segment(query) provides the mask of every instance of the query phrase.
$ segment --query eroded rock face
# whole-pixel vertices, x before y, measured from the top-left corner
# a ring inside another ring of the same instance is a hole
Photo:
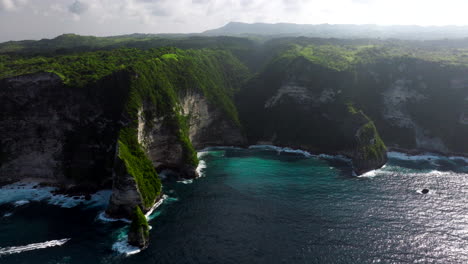
[[[55,98],[66,98],[70,96],[69,92],[64,90],[60,77],[47,73],[3,80],[0,86],[0,112],[2,116],[0,120],[0,131],[2,135],[0,142],[2,153],[0,176],[3,180],[14,180],[28,177],[41,178],[53,181],[58,180],[63,180],[63,167],[61,159],[66,132],[73,128],[73,119],[64,123],[61,117],[66,106],[66,102],[57,102]],[[76,118],[77,113],[72,110],[65,114]]]
[[[359,70],[355,89],[359,91],[359,95],[352,96],[363,106],[379,128],[383,139],[389,147],[417,151],[433,151],[449,155],[457,153],[461,154],[468,153],[468,146],[465,139],[468,132],[468,123],[466,118],[468,111],[468,84],[466,76],[468,72],[462,67],[448,67],[435,63],[413,59],[407,59],[402,62],[395,60],[388,60],[365,66]]]
[[[140,227],[140,230],[133,232],[129,232],[128,235],[128,243],[133,246],[138,248],[143,249],[147,248],[149,244],[149,238],[145,235],[143,229],[142,231]]]
[[[197,93],[190,93],[180,97],[180,114],[187,118],[189,133],[189,138],[195,149],[202,149],[209,146],[242,146],[246,144],[245,138],[242,134],[240,127],[221,110],[208,102],[205,97]],[[197,177],[196,168],[189,165],[185,164],[183,147],[178,136],[177,128],[170,124],[170,116],[154,116],[151,120],[147,120],[143,113],[150,109],[143,109],[139,112],[138,139],[143,146],[148,156],[158,170],[169,169],[177,171],[182,178],[192,178]]]
[[[239,126],[224,113],[220,109],[209,103],[207,99],[200,95],[192,93],[184,96],[181,101],[183,115],[189,117],[189,136],[192,143],[196,149],[202,149],[209,146],[244,146],[247,142]]]
[[[63,185],[89,184],[98,188],[110,183],[116,136],[119,126],[116,120],[119,118],[121,109],[117,106],[101,101],[105,89],[92,93],[86,88],[71,88],[64,85],[59,77],[52,73],[38,73],[0,80],[0,132],[2,136],[0,140],[0,179],[3,181],[33,178],[43,182],[57,183]],[[110,85],[122,81],[118,76],[111,76],[106,81]]]
[[[142,198],[135,180],[128,172],[126,166],[117,156],[114,170],[112,192],[108,207],[106,210],[106,214],[115,218],[125,218],[130,219],[136,206],[140,206],[140,208],[144,208],[142,201]]]
[[[150,108],[141,108],[138,114],[138,140],[144,150],[156,169],[160,171],[166,169],[170,169],[175,172],[173,175],[179,178],[192,178],[199,177],[195,167],[185,163],[183,147],[175,127],[170,122],[170,116],[153,116],[151,120],[146,119],[144,113],[146,111],[151,111]],[[209,104],[206,98],[198,94],[190,94],[180,98],[181,106],[181,114],[187,117],[189,128],[189,137],[195,148],[200,149],[210,146],[226,145],[235,146],[240,146],[244,145],[246,141],[241,132],[240,128],[221,111],[215,107]],[[145,212],[150,209],[145,207],[142,202],[141,194],[135,181],[131,175],[127,172],[125,165],[117,158],[115,165],[115,171],[113,179],[113,192],[107,212],[107,214],[113,217],[129,219],[134,208],[138,206]]]
[[[143,109],[139,112],[138,139],[143,146],[149,158],[157,169],[172,168],[178,168],[184,166],[183,161],[183,150],[175,127],[171,126],[168,121],[169,117],[165,116],[155,117],[151,120],[146,120],[143,115]]]
[[[149,226],[146,217],[142,212],[139,207],[136,207],[133,213],[132,221],[129,229],[128,238],[128,243],[133,246],[138,247],[142,249],[146,248],[149,244]]]
[[[347,73],[325,68],[311,62],[304,58],[300,57],[287,64],[281,72],[273,72],[280,66],[273,66],[270,73],[268,69],[263,74],[250,82],[237,98],[240,112],[251,144],[267,142],[271,144],[301,149],[316,153],[340,154],[345,155],[353,160],[355,171],[360,174],[382,166],[387,162],[386,150],[373,123],[366,115],[352,107],[348,108],[344,90],[350,89],[351,76]]]

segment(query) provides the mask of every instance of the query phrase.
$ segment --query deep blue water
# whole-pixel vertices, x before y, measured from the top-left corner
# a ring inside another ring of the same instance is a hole
[[[468,263],[468,165],[466,160],[430,157],[422,157],[406,160],[392,153],[389,163],[382,169],[361,177],[352,176],[352,170],[346,162],[334,159],[323,159],[259,149],[252,150],[220,149],[202,154],[207,166],[202,177],[190,183],[173,182],[165,184],[164,190],[168,197],[152,216],[151,244],[149,248],[135,255],[125,256],[112,249],[119,237],[124,237],[126,224],[121,222],[104,222],[96,218],[106,205],[91,203],[65,208],[68,204],[51,205],[47,198],[38,197],[36,202],[16,191],[18,197],[5,200],[5,190],[0,190],[0,199],[4,200],[0,208],[0,263],[10,264],[31,263],[254,263]],[[21,246],[67,238],[71,239],[59,246],[11,254],[4,253],[12,246]],[[12,201],[27,198],[29,203],[15,206]],[[429,195],[419,193],[422,188],[430,189]]]

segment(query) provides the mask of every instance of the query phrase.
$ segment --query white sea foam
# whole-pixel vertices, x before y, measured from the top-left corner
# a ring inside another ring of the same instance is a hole
[[[15,202],[14,201],[14,205],[17,207],[27,204],[28,204],[31,202],[27,200],[20,200]]]
[[[48,199],[52,196],[51,192],[56,189],[49,187],[33,188],[38,185],[36,183],[15,183],[7,185],[0,188],[0,204],[13,203],[17,201],[25,200],[32,201],[39,201],[43,200]]]
[[[186,180],[176,181],[179,183],[188,184],[192,184],[193,183],[193,179],[184,179]]]
[[[140,248],[129,245],[128,242],[127,238],[123,239],[116,242],[115,242],[112,247],[113,250],[118,252],[127,256],[133,255],[138,253],[142,251],[141,250]]]
[[[422,192],[422,189],[418,190],[416,190],[416,193],[421,194],[427,195],[431,195],[436,193],[436,190],[432,189],[429,189],[429,192],[425,194]]]
[[[199,177],[203,177],[204,176],[204,172],[206,168],[206,162],[204,160],[200,160],[198,165],[196,169],[197,175],[198,173]]]
[[[229,149],[236,150],[242,150],[244,149],[240,147],[230,146],[216,146],[212,147],[207,147],[199,151],[200,154],[200,152],[203,153],[212,151],[221,150]]]
[[[167,195],[163,195],[161,199],[156,203],[153,206],[145,215],[148,220],[152,220],[150,218],[150,216],[153,214],[154,210],[158,208],[168,197]]]
[[[106,206],[111,194],[111,190],[103,190],[91,195],[91,200],[86,200],[84,196],[74,196],[72,197],[59,194],[54,196],[53,192],[57,188],[49,187],[37,187],[39,183],[12,183],[14,184],[7,185],[0,188],[0,204],[10,203],[14,203],[15,206],[20,206],[33,201],[46,201],[50,204],[65,208],[69,208],[77,206],[81,204],[91,207],[102,206],[102,207]]]
[[[122,228],[120,232],[117,237],[117,242],[115,242],[111,248],[121,254],[128,256],[136,254],[142,251],[140,248],[132,246],[128,244],[128,234],[126,228]],[[167,195],[163,195],[163,197],[144,215],[149,221],[153,219],[158,215],[155,211],[165,200],[170,199]],[[105,221],[120,221],[123,219],[115,219],[109,218],[104,215]],[[125,220],[131,223],[126,218]],[[150,230],[153,228],[150,226]]]
[[[468,164],[468,158],[459,156],[443,156],[432,153],[428,153],[417,155],[411,155],[404,153],[392,151],[391,151],[386,154],[390,158],[404,160],[411,160],[415,161],[422,160],[450,160],[457,161],[455,160],[463,161]]]
[[[108,216],[107,215],[104,210],[102,212],[98,214],[97,219],[104,222],[117,222],[119,221],[127,223],[131,223],[132,222],[128,219],[124,218],[112,218]]]
[[[197,158],[198,158],[200,159],[209,154],[210,151],[205,149],[204,150],[197,152]]]
[[[130,224],[131,222],[132,221],[126,218],[113,218],[108,216],[105,212],[106,211],[101,211],[103,212],[99,213],[96,219],[105,222],[118,222],[118,221]],[[145,215],[148,220],[150,220],[153,218],[152,215],[156,208],[157,209],[168,197],[167,195],[163,195],[161,199],[156,203],[153,206]]]
[[[335,155],[323,154],[319,154],[318,157],[322,159],[326,159],[339,160],[347,163],[352,164],[352,160],[351,159],[346,157],[342,155]]]
[[[294,149],[286,147],[280,147],[272,145],[252,145],[247,148],[251,149],[270,150],[275,151],[279,154],[283,153],[281,152],[288,153],[299,154],[304,156],[307,157],[312,157],[316,156],[310,153],[306,151],[298,149]]]
[[[35,243],[24,246],[17,246],[0,248],[0,256],[2,255],[6,255],[20,253],[34,250],[47,248],[52,247],[61,246],[63,245],[71,239],[67,238],[66,239],[54,240],[49,241],[40,243]]]
[[[9,212],[10,213],[6,213],[2,216],[5,217],[9,217],[13,215],[13,213]]]
[[[379,170],[372,170],[370,171],[365,173],[358,176],[356,177],[363,178],[371,178],[375,177],[378,173]]]

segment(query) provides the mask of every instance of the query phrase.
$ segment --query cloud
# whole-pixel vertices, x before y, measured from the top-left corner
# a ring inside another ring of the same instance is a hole
[[[80,15],[88,10],[88,8],[87,4],[84,3],[77,0],[69,6],[68,10],[72,13],[78,15]]]
[[[27,3],[27,1],[25,0],[0,0],[0,10],[11,11],[15,10],[21,7]]]
[[[425,25],[468,24],[468,18],[465,13],[468,6],[467,0],[447,0],[443,2],[436,0],[292,0],[29,0],[26,5],[26,0],[0,0],[0,41],[48,37],[53,37],[62,33],[74,33],[86,35],[114,35],[138,32],[143,33],[181,33],[198,32],[222,26],[232,21],[252,23],[256,22],[275,23],[282,22],[306,24],[328,23],[333,24],[414,24]]]

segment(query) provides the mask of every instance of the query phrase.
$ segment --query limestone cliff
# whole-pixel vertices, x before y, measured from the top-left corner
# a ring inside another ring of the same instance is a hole
[[[393,148],[414,151],[432,151],[449,155],[454,154],[468,154],[468,146],[466,139],[468,132],[468,126],[465,118],[468,114],[468,81],[466,77],[468,72],[464,66],[448,65],[408,58],[396,58],[365,65],[361,65],[357,67],[354,99],[371,117],[379,128],[383,138],[387,145]]]
[[[348,81],[351,75],[347,72],[334,70],[314,63],[306,58],[299,56],[292,59],[279,60],[271,64],[242,90],[237,97],[240,115],[246,129],[250,143],[267,142],[276,145],[298,148],[317,153],[342,154],[347,156],[353,160],[354,168],[358,174],[380,167],[387,162],[386,148],[380,137],[374,124],[365,114],[354,107],[349,99],[345,94],[353,86]]]
[[[65,86],[62,81],[57,75],[50,73],[38,73],[0,80],[0,131],[2,135],[0,142],[1,157],[0,162],[0,180],[5,181],[32,178],[47,182],[70,186],[77,185],[87,185],[94,189],[110,185],[115,144],[115,139],[120,126],[118,122],[122,109],[119,105],[119,98],[126,92],[118,89],[126,84],[125,77],[118,75],[112,75],[86,89],[78,89]],[[114,88],[114,93],[108,96],[106,89],[97,89],[105,83]],[[99,92],[90,93],[93,89]]]
[[[192,143],[196,149],[202,149],[211,146],[245,146],[247,141],[241,130],[240,125],[226,115],[219,107],[209,102],[206,98],[199,94],[195,93],[190,93],[185,95],[181,98],[182,110],[182,114],[188,118],[189,130],[189,136]]]

